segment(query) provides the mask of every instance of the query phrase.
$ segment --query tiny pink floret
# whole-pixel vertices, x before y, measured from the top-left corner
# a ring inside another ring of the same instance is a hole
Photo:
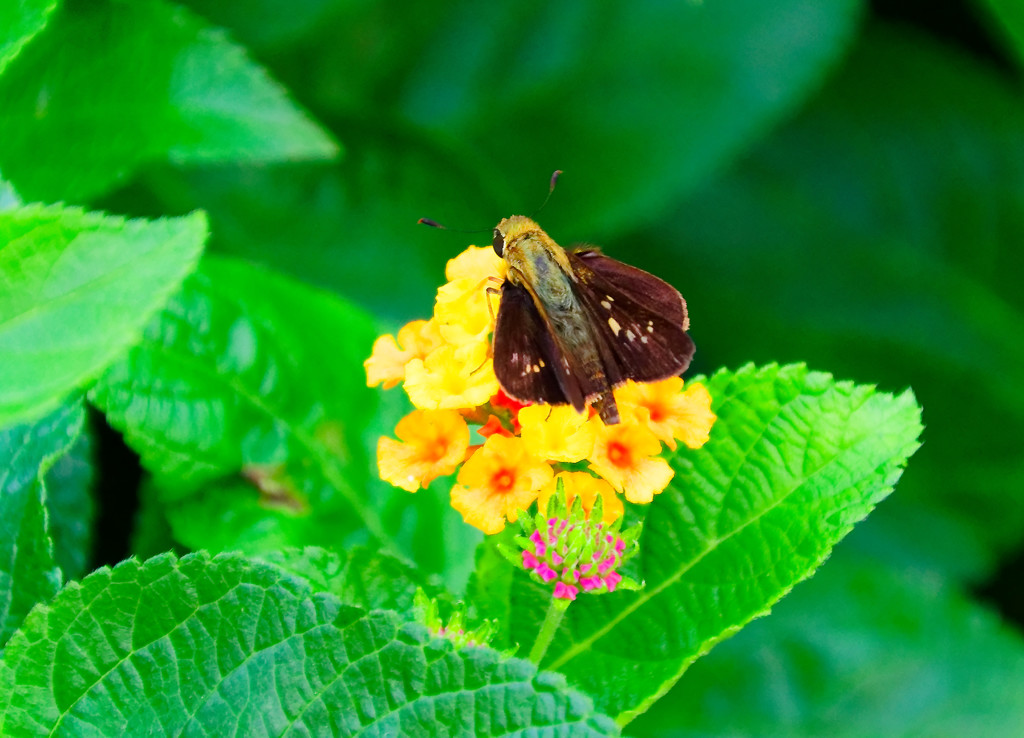
[[[606,585],[609,592],[613,592],[618,584],[622,578],[617,572],[611,572],[605,577],[604,581]]]
[[[549,582],[557,578],[557,574],[551,567],[544,563],[540,563],[536,569],[537,573],[545,583]]]
[[[534,569],[538,567],[539,561],[535,555],[527,551],[522,552],[523,567],[526,569]]]
[[[578,588],[560,581],[556,585],[553,593],[553,597],[562,599],[575,600],[578,592]]]

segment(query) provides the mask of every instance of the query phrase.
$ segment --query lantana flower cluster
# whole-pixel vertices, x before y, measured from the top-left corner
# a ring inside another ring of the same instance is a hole
[[[600,497],[603,522],[610,523],[623,515],[621,494],[632,503],[648,503],[669,484],[674,472],[661,454],[664,445],[674,450],[678,441],[696,449],[706,442],[715,417],[710,408],[711,397],[699,382],[686,386],[678,376],[657,383],[627,383],[614,391],[623,422],[606,427],[595,412],[578,413],[569,405],[523,405],[502,393],[493,370],[491,340],[498,303],[494,293],[505,277],[506,263],[489,247],[470,247],[446,265],[447,282],[438,289],[433,317],[406,324],[397,334],[378,337],[366,366],[368,386],[394,387],[401,382],[416,409],[396,424],[395,439],[385,437],[379,440],[377,458],[382,479],[413,493],[442,476],[457,474],[450,501],[466,522],[489,534],[498,533],[536,500],[542,510],[561,481],[570,504],[577,496],[588,515]]]
[[[621,532],[622,517],[609,524],[602,522],[602,499],[598,497],[590,514],[585,513],[581,498],[577,497],[567,512],[564,486],[560,484],[557,493],[534,517],[524,513],[519,520],[524,535],[515,537],[515,542],[521,550],[518,554],[509,547],[499,545],[499,550],[514,564],[529,572],[535,581],[553,586],[552,596],[557,599],[574,601],[579,593],[601,594],[621,589],[640,589],[640,584],[618,572],[621,565],[638,551],[637,540],[643,527],[639,524]]]

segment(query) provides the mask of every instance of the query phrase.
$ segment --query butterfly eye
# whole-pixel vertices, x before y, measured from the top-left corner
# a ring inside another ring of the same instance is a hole
[[[503,236],[499,229],[494,229],[493,243],[492,243],[495,253],[500,257],[502,257],[505,244]]]

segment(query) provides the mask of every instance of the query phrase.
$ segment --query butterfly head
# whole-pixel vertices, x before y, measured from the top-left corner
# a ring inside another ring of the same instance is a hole
[[[525,237],[543,233],[538,224],[533,220],[525,216],[515,215],[501,220],[494,229],[492,245],[497,255],[503,258],[506,246],[513,245]]]

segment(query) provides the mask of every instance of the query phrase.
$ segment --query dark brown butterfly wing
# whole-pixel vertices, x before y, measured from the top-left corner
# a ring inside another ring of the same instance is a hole
[[[494,368],[499,384],[508,396],[521,402],[555,404],[571,403],[579,412],[585,408],[584,394],[579,382],[570,369],[569,362],[557,345],[554,337],[546,325],[529,292],[523,287],[507,281],[503,284],[493,340]]]
[[[681,374],[688,367],[694,353],[694,344],[686,332],[688,325],[685,301],[675,288],[651,274],[613,259],[593,250],[581,250],[568,254],[576,279],[577,293],[592,319],[603,353],[610,351],[612,357],[605,357],[606,370],[612,383],[617,385],[629,379],[642,382],[657,381]]]

